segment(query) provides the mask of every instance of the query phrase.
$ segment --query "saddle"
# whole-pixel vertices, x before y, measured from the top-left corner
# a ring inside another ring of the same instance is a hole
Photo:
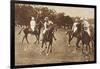
[[[29,27],[28,30],[30,32],[36,32],[37,30],[37,29],[36,27],[34,31],[30,28],[32,27]]]

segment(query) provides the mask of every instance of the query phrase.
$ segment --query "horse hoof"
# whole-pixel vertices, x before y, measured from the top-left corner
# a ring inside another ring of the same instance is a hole
[[[86,51],[85,54],[88,55],[90,53]]]
[[[80,46],[77,46],[77,48],[80,48]]]
[[[70,47],[70,44],[68,44],[68,47]]]
[[[26,49],[25,47],[24,51],[28,50]]]
[[[84,61],[88,62],[90,60],[87,59]]]
[[[46,55],[48,56],[50,54],[47,53]]]
[[[42,52],[39,54],[42,55]]]
[[[42,50],[40,53],[40,55],[44,55],[44,51]]]
[[[85,56],[85,61],[89,61],[89,57],[87,56]]]
[[[36,42],[33,43],[36,44]]]
[[[52,50],[49,51],[52,52]]]
[[[71,52],[74,54],[76,53],[76,50]]]
[[[76,50],[79,50],[81,48],[77,47],[76,46]]]

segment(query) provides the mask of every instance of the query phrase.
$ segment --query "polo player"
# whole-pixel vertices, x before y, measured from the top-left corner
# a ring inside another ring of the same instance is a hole
[[[73,23],[72,30],[74,34],[77,30],[77,26],[79,23],[78,24],[78,19],[76,17],[74,24]]]
[[[45,34],[45,33],[48,29],[50,24],[54,24],[53,23],[51,20],[50,22],[48,17],[45,17],[44,21],[45,19],[44,26],[43,34]]]
[[[30,23],[30,27],[34,33],[36,27],[36,23],[34,17],[32,17]]]
[[[90,25],[87,18],[84,18],[82,23],[84,31],[86,31],[90,37],[91,34],[90,33],[90,28],[89,30]]]
[[[75,21],[73,25],[72,30],[74,33],[77,29],[77,26],[76,26],[78,23],[78,19],[75,19]]]
[[[45,17],[44,20],[45,21],[44,24],[44,29],[42,33],[40,35],[40,40],[42,40],[44,36],[45,33],[50,29],[50,25],[54,24],[52,23],[54,22],[50,21],[48,17]],[[54,32],[52,32],[53,34],[54,39],[56,40],[55,35],[54,37]]]

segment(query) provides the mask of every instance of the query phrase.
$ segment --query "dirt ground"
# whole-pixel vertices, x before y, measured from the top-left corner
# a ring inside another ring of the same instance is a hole
[[[71,62],[80,62],[89,61],[93,61],[94,59],[94,52],[91,53],[88,57],[84,57],[83,53],[82,55],[81,42],[80,43],[80,48],[76,50],[75,41],[76,43],[76,38],[74,38],[71,42],[71,46],[68,46],[68,35],[67,37],[65,33],[66,31],[62,29],[58,29],[58,30],[59,31],[55,32],[55,36],[57,40],[56,41],[54,40],[52,48],[52,53],[51,53],[48,55],[42,55],[40,54],[41,50],[41,42],[38,44],[34,44],[35,39],[36,40],[35,36],[31,35],[28,35],[28,39],[30,43],[31,44],[27,44],[26,40],[25,39],[22,45],[22,39],[24,35],[23,31],[20,35],[17,35],[21,28],[16,27],[15,32],[15,64],[18,65],[24,65],[39,64],[43,64],[52,63],[56,63]]]

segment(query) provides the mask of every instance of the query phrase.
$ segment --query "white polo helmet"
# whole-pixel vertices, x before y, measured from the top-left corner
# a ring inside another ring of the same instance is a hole
[[[75,17],[75,21],[78,21],[77,17],[76,19]]]
[[[30,19],[34,20],[36,18],[33,17]]]
[[[44,20],[48,20],[50,18],[46,17],[45,16]]]
[[[88,19],[89,18],[85,18],[83,19],[87,21]]]
[[[82,16],[80,19],[81,20],[83,20]]]

